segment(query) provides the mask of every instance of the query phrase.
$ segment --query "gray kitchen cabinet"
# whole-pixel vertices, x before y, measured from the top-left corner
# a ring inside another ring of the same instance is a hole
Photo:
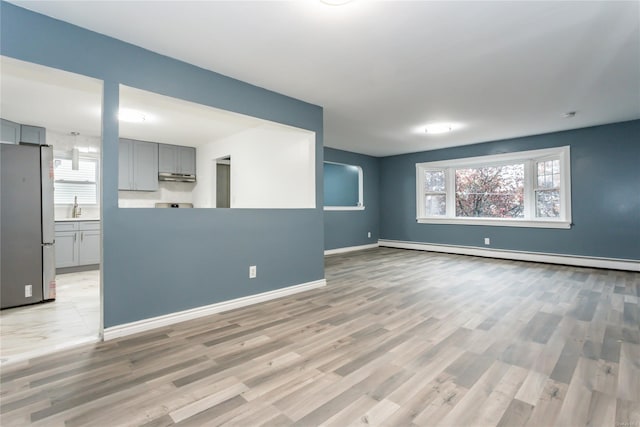
[[[0,119],[1,123],[1,132],[0,139],[2,143],[8,143],[17,144],[20,139],[20,124],[4,119]]]
[[[159,144],[159,167],[158,169],[159,173],[176,173],[178,164],[178,154],[177,147],[172,145],[164,144]]]
[[[75,231],[55,231],[55,254],[56,268],[69,267],[78,265],[76,240],[77,236]]]
[[[178,173],[196,175],[196,147],[179,147],[178,151],[179,155],[178,164],[179,162],[179,169]]]
[[[192,175],[196,175],[196,148],[194,147],[179,146],[166,144],[159,144],[159,164],[158,171],[161,173]]]
[[[118,190],[143,191],[156,191],[158,188],[158,143],[125,139],[120,139],[119,148],[119,171],[118,175],[119,181]]]
[[[20,125],[20,142],[33,144],[46,145],[46,129],[42,127],[33,126],[27,125]]]
[[[79,227],[78,256],[78,264],[81,265],[100,264],[100,228],[99,223],[91,222],[80,222]]]
[[[100,221],[66,221],[64,222],[56,222],[55,227],[55,236],[56,268],[92,265],[100,263]]]

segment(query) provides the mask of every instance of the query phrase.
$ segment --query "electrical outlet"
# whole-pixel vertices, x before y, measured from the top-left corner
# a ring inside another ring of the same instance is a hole
[[[250,266],[249,269],[249,278],[256,278],[257,274],[257,267],[255,266]]]
[[[485,239],[484,237],[484,244],[486,245],[490,245],[490,238],[486,237]]]
[[[25,298],[33,297],[32,296],[32,285],[25,285]]]
[[[367,235],[368,238],[371,238],[371,232],[368,232]]]

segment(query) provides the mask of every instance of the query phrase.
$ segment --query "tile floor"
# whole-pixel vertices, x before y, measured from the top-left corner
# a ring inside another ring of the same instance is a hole
[[[99,290],[100,270],[61,274],[56,276],[57,288],[57,300],[50,302],[0,311],[0,365],[32,357],[98,339],[100,320],[100,294]]]

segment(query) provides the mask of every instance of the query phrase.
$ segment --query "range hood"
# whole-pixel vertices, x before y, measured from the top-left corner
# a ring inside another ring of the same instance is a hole
[[[193,174],[185,174],[166,172],[159,172],[158,176],[158,180],[161,181],[184,182],[196,182],[196,176]]]
[[[187,203],[167,202],[158,202],[160,203],[155,203],[155,208],[193,208],[193,204],[191,203]]]

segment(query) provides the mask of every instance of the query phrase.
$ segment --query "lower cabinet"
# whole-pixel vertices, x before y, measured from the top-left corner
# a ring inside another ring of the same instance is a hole
[[[55,242],[55,254],[56,268],[74,266],[78,265],[77,248],[76,240],[77,238],[77,232],[73,231],[57,231],[58,225],[56,223]]]
[[[55,227],[55,242],[56,268],[90,265],[100,263],[100,221],[66,221],[64,222],[56,222]]]
[[[79,232],[80,238],[78,245],[78,259],[79,265],[83,265],[96,264],[100,263],[100,228],[92,230],[83,230]]]

